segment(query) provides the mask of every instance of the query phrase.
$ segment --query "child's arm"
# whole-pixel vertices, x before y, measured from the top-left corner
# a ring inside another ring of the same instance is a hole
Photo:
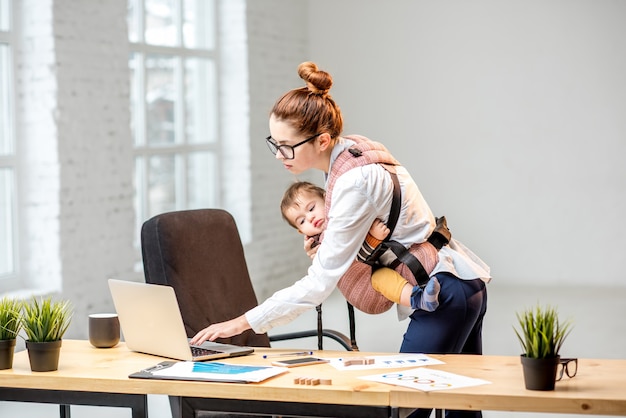
[[[366,262],[371,255],[374,251],[388,235],[390,231],[388,227],[380,220],[376,219],[373,223],[369,230],[361,249],[357,255],[357,260],[361,262]]]
[[[386,238],[390,231],[386,224],[379,219],[375,219],[368,233],[368,237],[370,236],[378,241],[377,244],[381,242]]]
[[[304,250],[307,255],[311,259],[313,259],[318,250],[318,247],[320,243],[319,239],[320,235],[312,236],[306,236],[305,234],[304,239]]]

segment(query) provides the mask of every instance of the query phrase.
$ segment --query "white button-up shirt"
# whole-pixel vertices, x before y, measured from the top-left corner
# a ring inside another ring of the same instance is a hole
[[[244,314],[255,333],[263,333],[274,327],[288,323],[305,311],[322,303],[333,291],[341,277],[352,264],[373,222],[377,218],[387,223],[393,195],[393,184],[389,173],[377,163],[350,169],[337,179],[333,189],[332,200],[323,240],[306,275],[291,286],[278,291],[260,305]],[[408,247],[413,244],[424,242],[430,235],[435,226],[435,218],[414,181],[404,167],[398,165],[396,169],[402,193],[402,206],[398,221],[391,238]],[[460,278],[469,280],[479,278],[490,281],[490,268],[473,253],[454,238],[451,243],[439,250],[439,261],[431,275],[441,272],[449,272]],[[331,166],[339,154],[355,142],[342,138],[334,147],[330,162]],[[408,308],[398,306],[399,319],[405,319],[412,311]]]

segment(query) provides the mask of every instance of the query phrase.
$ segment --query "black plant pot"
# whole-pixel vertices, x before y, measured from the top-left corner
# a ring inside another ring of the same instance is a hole
[[[520,355],[523,368],[524,381],[526,389],[531,390],[549,391],[555,389],[556,372],[559,364],[560,356],[558,356],[551,358],[529,358],[524,355]]]
[[[16,339],[11,339],[9,340],[0,340],[0,370],[8,369],[12,368],[14,353],[14,349],[16,345]]]
[[[61,340],[46,342],[34,342],[26,340],[26,342],[31,370],[39,372],[53,371],[58,370],[58,366],[62,341]]]

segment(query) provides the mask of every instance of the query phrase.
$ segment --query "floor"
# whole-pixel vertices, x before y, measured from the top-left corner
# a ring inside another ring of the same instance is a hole
[[[626,317],[626,288],[599,289],[595,288],[532,288],[514,287],[496,282],[489,284],[489,306],[483,333],[485,354],[518,355],[520,351],[513,329],[516,324],[515,312],[539,303],[558,307],[562,319],[571,319],[574,325],[573,331],[564,344],[561,354],[568,357],[603,358],[626,358],[626,323],[620,319]],[[397,321],[395,309],[380,315],[368,315],[357,312],[357,341],[362,351],[397,352],[406,323]],[[58,406],[50,405],[0,402],[0,418],[11,417],[29,418],[58,417]],[[345,302],[339,294],[334,294],[323,306],[325,327],[339,330],[347,334],[348,322]],[[131,416],[130,410],[117,408],[72,406],[72,418],[125,418]],[[149,395],[149,418],[171,418],[167,397]],[[574,418],[578,415],[521,413],[486,411],[482,414],[486,418],[526,418],[535,417]],[[293,324],[274,330],[279,333],[297,329],[316,328],[315,311],[300,316]],[[273,344],[277,347],[317,348],[314,338],[296,342],[284,342]],[[332,341],[325,345],[325,349],[341,349]]]

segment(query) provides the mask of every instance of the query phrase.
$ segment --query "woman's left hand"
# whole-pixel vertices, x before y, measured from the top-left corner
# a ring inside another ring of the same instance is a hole
[[[190,341],[191,344],[198,345],[208,340],[213,341],[219,338],[225,338],[240,334],[245,331],[251,328],[244,314],[241,316],[228,321],[213,324],[197,333]]]

